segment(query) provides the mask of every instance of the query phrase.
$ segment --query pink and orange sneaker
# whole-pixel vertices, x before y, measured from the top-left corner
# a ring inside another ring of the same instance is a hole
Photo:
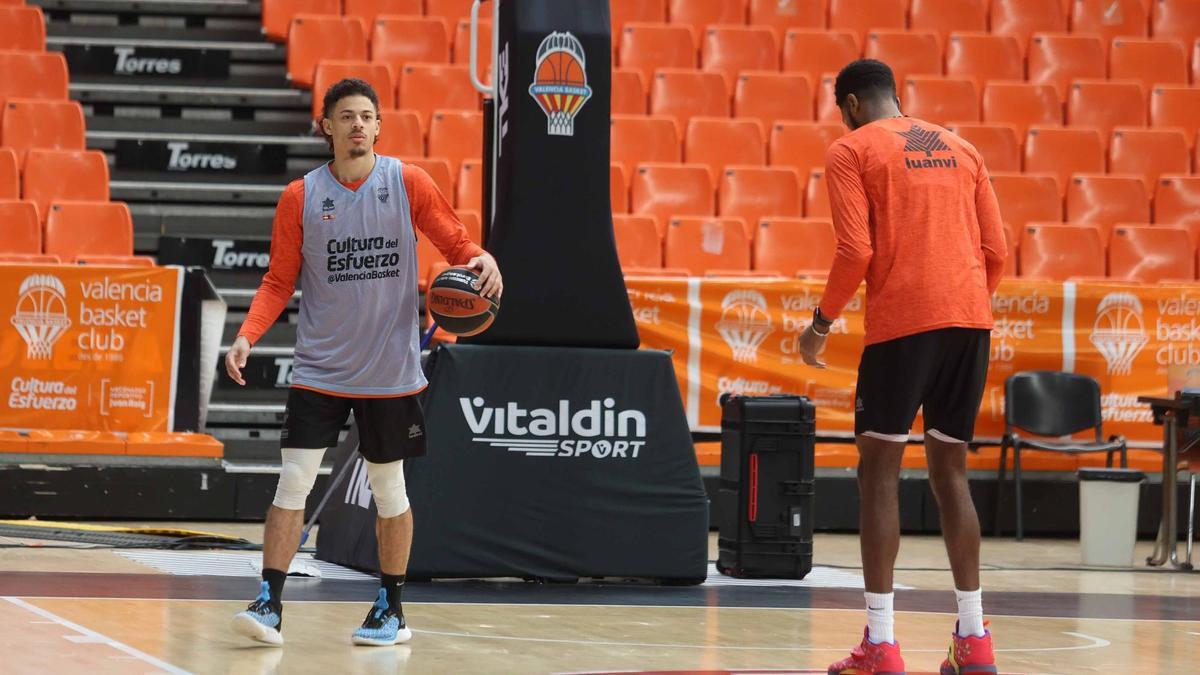
[[[999,673],[995,664],[993,646],[990,631],[985,629],[985,634],[981,637],[972,636],[962,637],[958,636],[957,627],[952,635],[952,641],[947,658],[940,666],[940,675],[973,675],[994,674]]]
[[[853,649],[849,657],[829,666],[827,675],[905,675],[905,667],[898,642],[875,644],[868,639],[868,632],[864,628],[864,637],[859,646]]]

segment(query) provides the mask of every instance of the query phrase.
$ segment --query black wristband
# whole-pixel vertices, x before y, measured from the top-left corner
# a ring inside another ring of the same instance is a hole
[[[813,317],[813,323],[826,330],[832,326],[833,321],[826,318],[821,312],[820,308],[818,307],[814,310]]]

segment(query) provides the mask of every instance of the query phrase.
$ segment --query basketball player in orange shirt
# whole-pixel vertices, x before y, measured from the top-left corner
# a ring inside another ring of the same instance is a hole
[[[959,618],[942,674],[996,673],[991,637],[984,626],[979,575],[980,526],[968,487],[965,462],[986,380],[992,319],[991,298],[1000,281],[1006,254],[1000,212],[982,158],[975,148],[942,127],[901,114],[892,69],[877,60],[859,60],[842,69],[835,83],[835,98],[850,133],[833,143],[826,156],[826,176],[838,245],[824,295],[801,342],[801,354],[808,366],[825,367],[820,358],[830,329],[862,282],[866,282],[866,345],[859,369],[856,397],[856,440],[859,451],[860,545],[865,577],[868,624],[864,638],[849,657],[828,667],[829,674],[904,673],[904,663],[893,630],[893,569],[899,546],[898,481],[902,456],[917,410],[923,408],[930,485],[939,507],[940,522],[955,581]]]

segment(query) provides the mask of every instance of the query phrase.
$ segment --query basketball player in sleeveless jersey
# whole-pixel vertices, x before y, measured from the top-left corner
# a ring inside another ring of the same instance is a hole
[[[835,142],[826,154],[826,177],[838,246],[824,295],[800,344],[805,363],[824,368],[820,356],[830,329],[865,279],[866,285],[865,347],[858,373],[855,432],[859,452],[860,544],[865,578],[868,625],[862,642],[849,657],[828,667],[831,674],[904,673],[904,663],[893,630],[893,570],[899,546],[898,481],[902,457],[918,408],[923,408],[928,469],[956,587],[958,621],[941,674],[996,673],[991,638],[983,619],[979,572],[980,526],[967,484],[966,443],[972,439],[987,376],[992,318],[991,298],[1000,281],[1006,256],[1001,217],[984,163],[977,149],[940,126],[901,115],[891,68],[877,60],[859,60],[843,69],[835,82],[835,98],[850,133]]]
[[[403,460],[424,454],[427,430],[417,395],[428,384],[420,367],[417,280],[416,228],[426,235],[450,264],[470,267],[478,273],[481,293],[498,299],[504,286],[495,259],[475,244],[434,182],[422,169],[374,153],[373,146],[381,131],[378,95],[367,82],[348,78],[331,86],[324,97],[322,126],[334,158],[287,186],[278,204],[273,225],[270,264],[225,363],[230,378],[244,386],[241,372],[253,347],[289,303],[299,278],[302,288],[293,375],[281,433],[282,468],[274,500],[266,518],[260,595],[232,621],[235,632],[267,644],[282,645],[282,594],[288,568],[299,545],[306,501],[326,449],[337,444],[340,430],[352,411],[378,515],[376,529],[382,584],[364,622],[351,636],[355,644],[382,646],[406,642],[412,638],[400,603],[412,540],[413,521],[404,483]]]

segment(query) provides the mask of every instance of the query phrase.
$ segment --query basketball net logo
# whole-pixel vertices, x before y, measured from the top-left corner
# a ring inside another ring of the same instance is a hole
[[[760,292],[752,290],[735,290],[727,294],[722,301],[722,316],[716,325],[717,331],[731,349],[735,361],[743,363],[756,363],[758,349],[773,330],[772,323],[765,298]]]
[[[1142,317],[1143,308],[1137,297],[1133,293],[1117,292],[1106,295],[1099,305],[1093,329],[1089,339],[1106,360],[1109,374],[1116,375],[1127,375],[1131,373],[1133,361],[1147,343],[1149,339],[1145,332]]]
[[[553,32],[542,41],[537,51],[534,81],[529,90],[530,94],[539,105],[548,118],[547,135],[573,136],[573,122],[576,115],[591,96],[592,90],[587,84],[585,56],[581,42],[569,32]]]
[[[72,323],[67,314],[64,284],[56,277],[48,274],[33,274],[24,279],[19,288],[19,299],[11,321],[27,345],[27,359],[51,360],[53,345]]]

